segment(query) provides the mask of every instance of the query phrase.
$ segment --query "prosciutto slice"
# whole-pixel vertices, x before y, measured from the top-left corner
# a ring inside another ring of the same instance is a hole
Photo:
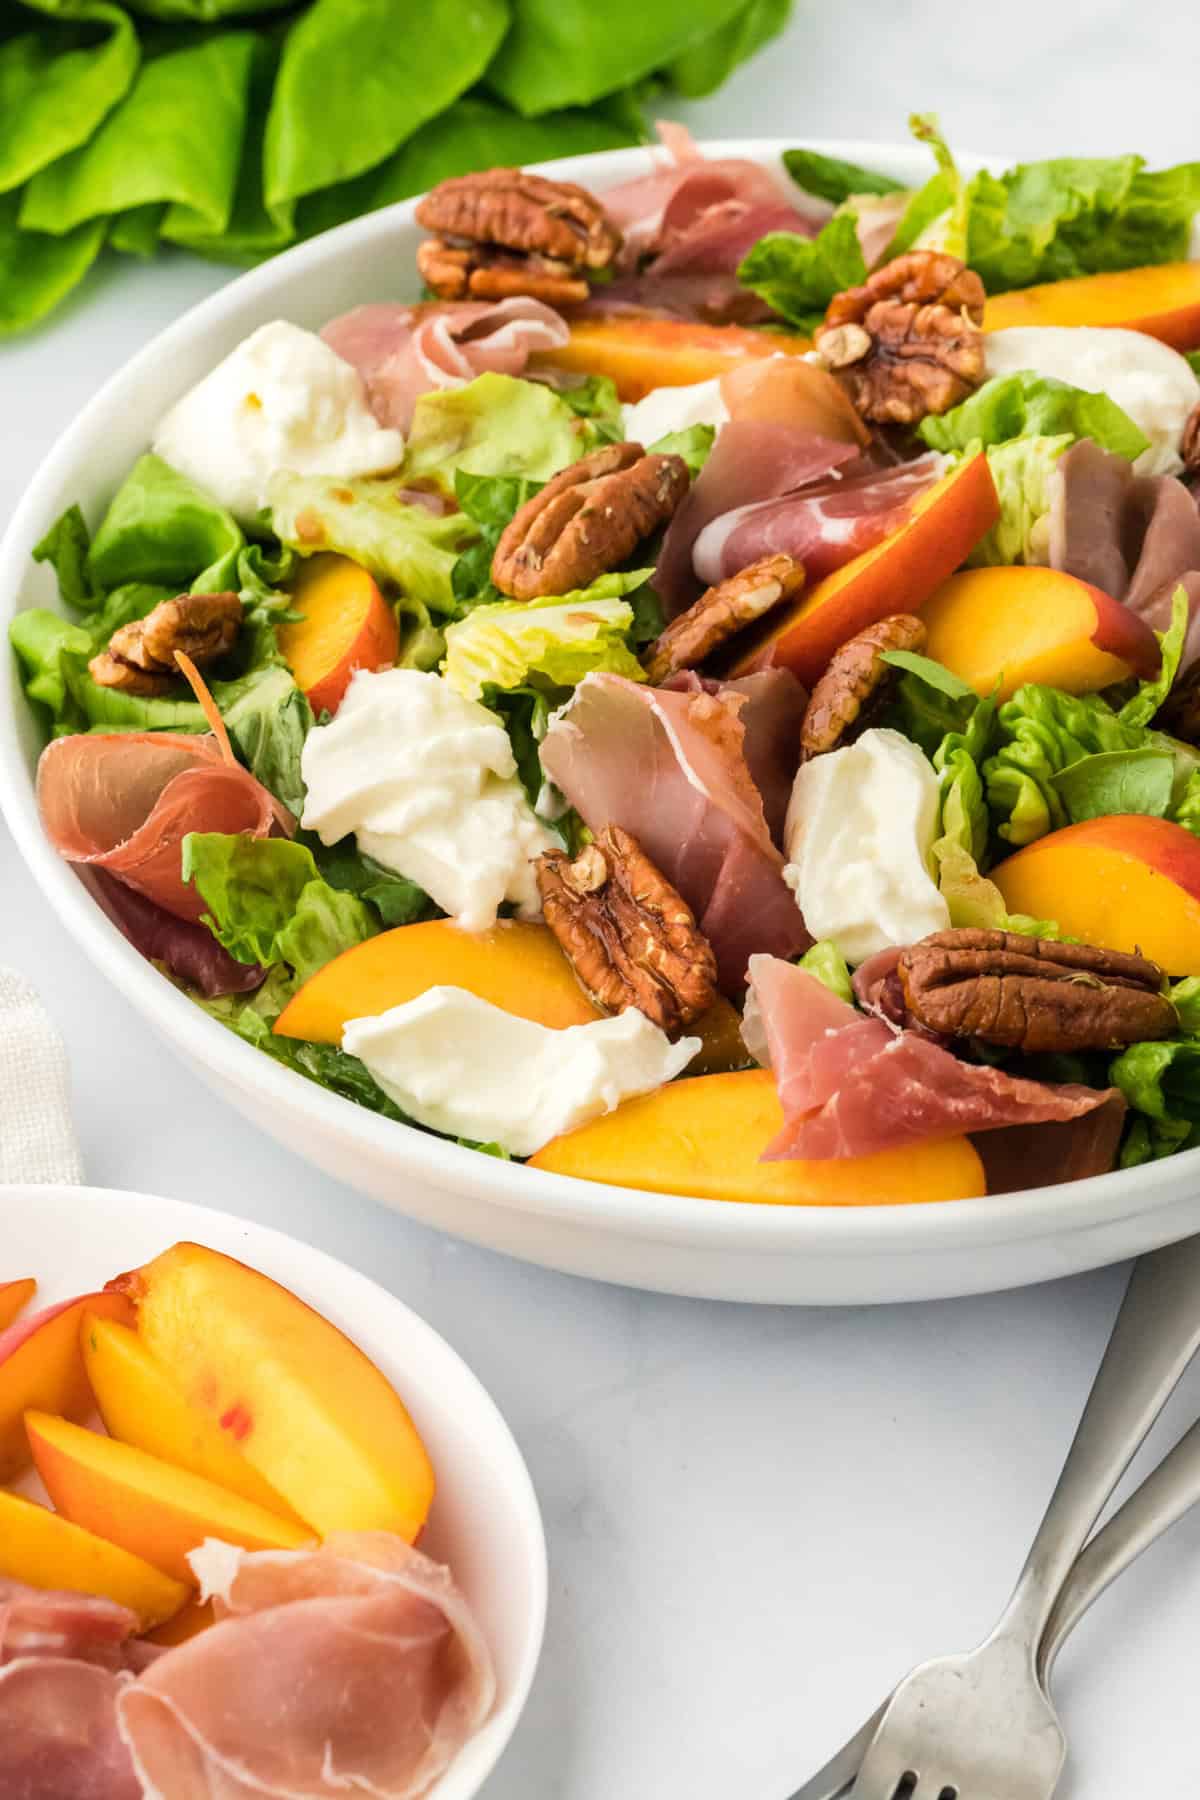
[[[295,829],[290,813],[246,769],[227,763],[214,737],[158,733],[88,734],[57,738],[43,752],[38,765],[37,796],[43,825],[52,844],[67,861],[112,875],[177,918],[197,923],[206,909],[200,894],[181,878],[181,844],[188,832],[247,833],[257,837]]]
[[[989,1195],[1017,1191],[1033,1185],[1054,1185],[1108,1172],[1115,1166],[1127,1108],[1123,1096],[1113,1090],[1101,1106],[1072,1120],[1002,1127],[977,1134],[973,1140],[983,1163]]]
[[[382,1800],[414,1800],[426,1793],[493,1707],[495,1683],[487,1648],[464,1599],[447,1571],[390,1533],[338,1533],[312,1551],[249,1553],[211,1540],[190,1558],[205,1594],[214,1596],[218,1623],[163,1656],[118,1697],[118,1721],[149,1800],[316,1800],[363,1792]]]
[[[1200,508],[1188,487],[1174,475],[1136,476],[1128,460],[1098,447],[1092,440],[1082,439],[1065,452],[1057,464],[1049,523],[1050,565],[1086,580],[1128,605],[1160,633],[1170,624],[1174,591],[1182,583],[1188,596],[1191,622],[1180,669],[1186,669],[1200,657]]]
[[[739,506],[712,519],[695,538],[692,551],[693,572],[705,586],[715,585],[764,555],[783,552],[802,562],[811,584],[887,537],[903,522],[916,499],[938,479],[944,465],[942,456],[932,453],[885,470],[872,467],[845,468],[830,479],[779,492],[779,497]],[[853,454],[852,445],[839,447]]]
[[[858,459],[857,446],[806,428],[757,418],[733,419],[721,427],[706,463],[670,522],[656,567],[654,586],[669,618],[686,609],[709,583],[700,579],[693,565],[693,551],[705,532],[740,514],[753,502],[762,502],[801,488]]]
[[[424,392],[461,386],[487,371],[521,376],[532,353],[563,347],[570,334],[563,318],[544,303],[525,296],[494,302],[455,302],[413,306],[384,303],[364,304],[332,320],[322,329],[322,338],[363,376],[371,409],[380,423],[407,432],[416,401]]]
[[[128,941],[147,959],[162,962],[174,977],[196,987],[208,998],[253,991],[263,984],[267,972],[261,965],[241,963],[232,957],[205,926],[182,920],[101,869],[91,871],[89,884],[99,904]]]
[[[864,1017],[805,970],[774,966],[769,958],[755,956],[749,970],[754,1005],[748,1047],[773,1068],[785,1115],[785,1126],[764,1152],[763,1160],[823,1160],[869,1154],[952,1134],[1078,1120],[1120,1098],[1116,1091],[1041,1082],[961,1060],[942,1045],[912,1030],[897,1030],[878,1017]]]
[[[614,822],[631,833],[691,908],[716,953],[721,987],[730,994],[741,993],[751,952],[768,948],[783,958],[796,954],[812,942],[782,874],[784,860],[771,828],[787,805],[784,793],[795,768],[805,693],[789,671],[772,670],[738,683],[712,684],[691,677],[669,688],[653,689],[607,673],[588,676],[552,723],[541,746],[542,767],[594,831]]]

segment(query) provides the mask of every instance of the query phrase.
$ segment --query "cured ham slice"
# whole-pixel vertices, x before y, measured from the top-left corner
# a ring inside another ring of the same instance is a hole
[[[331,321],[322,329],[322,338],[363,376],[371,409],[380,423],[404,431],[409,428],[416,400],[425,392],[462,386],[486,371],[521,376],[531,353],[563,347],[569,339],[568,326],[558,313],[536,299],[521,296],[497,302],[455,302],[413,306],[384,303],[364,304]]]
[[[1120,1098],[1115,1091],[1037,1081],[996,1068],[965,1062],[938,1043],[912,1030],[897,1030],[878,1017],[864,1017],[805,970],[780,970],[767,958],[755,956],[749,969],[756,1019],[749,1042],[752,1052],[764,1050],[775,1075],[785,1114],[785,1127],[766,1149],[763,1160],[822,1160],[863,1155],[947,1135],[1080,1119]]]
[[[693,602],[708,583],[699,579],[693,565],[693,551],[705,530],[755,503],[801,488],[858,459],[857,446],[806,428],[754,417],[742,420],[733,418],[720,429],[706,463],[670,522],[656,567],[654,586],[669,618],[675,616]]]
[[[1185,670],[1200,657],[1200,508],[1187,486],[1173,475],[1137,477],[1128,461],[1084,438],[1067,450],[1057,463],[1049,522],[1049,563],[1097,586],[1128,605],[1160,633],[1170,624],[1174,591],[1182,583],[1188,596],[1191,623],[1180,668]]]
[[[90,886],[101,907],[130,943],[147,959],[163,963],[173,976],[195,987],[208,998],[257,990],[267,975],[262,965],[241,963],[231,956],[205,926],[182,920],[101,869],[90,872]]]
[[[146,1795],[164,1800],[247,1800],[269,1794],[280,1800],[341,1800],[352,1791],[385,1800],[414,1800],[426,1793],[492,1708],[495,1686],[488,1650],[466,1603],[447,1571],[390,1533],[335,1534],[312,1551],[248,1553],[210,1540],[191,1559],[204,1593],[214,1597],[218,1623],[158,1660],[118,1697],[118,1719]]]
[[[129,1751],[117,1732],[117,1698],[132,1686],[132,1677],[91,1663],[60,1656],[22,1656],[0,1668],[0,1789],[7,1800],[140,1800],[143,1793]]]
[[[717,958],[721,986],[727,993],[741,993],[751,951],[768,949],[785,958],[812,942],[783,877],[783,859],[768,819],[778,819],[781,799],[797,757],[805,691],[787,671],[773,670],[739,683],[715,684],[688,677],[672,688],[652,689],[611,674],[590,674],[552,723],[541,746],[542,767],[594,831],[613,822],[631,833],[692,909]]]
[[[213,737],[146,733],[78,734],[54,740],[42,754],[38,765],[37,796],[44,829],[58,852],[70,862],[106,872],[178,918],[197,923],[206,909],[199,892],[182,881],[180,844],[189,831],[260,836],[295,830],[291,815],[247,770],[228,763]]]
[[[762,556],[782,551],[804,564],[808,581],[813,583],[889,535],[904,521],[914,501],[939,478],[945,464],[941,455],[930,454],[885,470],[870,467],[779,493],[779,497],[738,506],[713,518],[696,536],[692,551],[693,571],[706,587],[720,582]]]
[[[977,1134],[973,1141],[983,1161],[988,1194],[1018,1191],[1032,1185],[1053,1185],[1109,1172],[1115,1166],[1127,1108],[1123,1096],[1113,1091],[1104,1104],[1073,1120],[1002,1127]]]
[[[19,1659],[40,1656],[78,1660],[117,1670],[127,1667],[126,1644],[138,1631],[138,1617],[129,1609],[109,1599],[67,1591],[40,1589],[0,1578],[0,1667]]]

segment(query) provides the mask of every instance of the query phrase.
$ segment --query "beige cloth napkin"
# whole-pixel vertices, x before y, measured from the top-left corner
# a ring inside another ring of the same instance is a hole
[[[0,966],[0,1183],[81,1183],[84,1174],[70,1112],[68,1067],[63,1041],[32,984],[18,972]]]

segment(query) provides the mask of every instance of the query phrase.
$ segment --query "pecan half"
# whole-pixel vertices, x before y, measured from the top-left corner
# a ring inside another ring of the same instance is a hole
[[[1179,1028],[1175,1010],[1163,992],[1163,970],[1143,957],[1089,946],[1035,939],[999,930],[958,929],[936,933],[901,952],[897,968],[906,1004],[913,1017],[929,1030],[1032,1053],[1106,1050],[1143,1040],[1167,1038]]]
[[[536,874],[545,920],[572,964],[583,987],[600,1007],[613,1014],[634,1006],[668,1033],[676,1034],[714,1004],[717,971],[715,957],[688,907],[629,834],[611,824],[573,859],[561,851],[548,851],[537,861]]]
[[[696,667],[730,637],[799,591],[804,581],[803,565],[784,553],[766,555],[705,592],[692,606],[673,620],[647,650],[643,660],[649,682],[659,685],[681,670]]]
[[[829,751],[859,734],[879,709],[894,678],[895,670],[881,660],[883,652],[895,650],[920,651],[926,640],[926,630],[919,617],[898,613],[871,625],[839,647],[811,693],[801,725],[801,752],[804,759]]]
[[[575,184],[551,180],[513,168],[500,167],[445,180],[429,192],[414,210],[419,224],[437,235],[421,246],[416,259],[422,279],[439,297],[494,299],[525,293],[554,305],[586,300],[589,291],[585,271],[608,268],[622,240],[597,197]]]
[[[157,694],[169,691],[177,652],[185,653],[199,666],[207,666],[229,651],[236,641],[243,616],[242,602],[234,592],[208,594],[185,594],[158,604],[146,617],[118,628],[111,637],[107,651],[89,661],[89,671],[97,684],[133,693]]]
[[[1200,403],[1196,403],[1185,424],[1180,443],[1180,454],[1185,466],[1185,473],[1192,475],[1200,473]]]
[[[500,537],[492,562],[492,582],[501,592],[521,600],[566,593],[584,586],[628,559],[639,542],[668,521],[688,489],[689,473],[683,458],[669,454],[646,454],[638,443],[603,446],[561,472],[521,506]]]
[[[981,279],[956,258],[932,251],[912,251],[884,265],[863,284],[834,296],[813,341],[828,366],[837,371],[862,417],[878,422],[912,425],[930,413],[942,413],[963,400],[985,378],[982,324],[985,293]]]

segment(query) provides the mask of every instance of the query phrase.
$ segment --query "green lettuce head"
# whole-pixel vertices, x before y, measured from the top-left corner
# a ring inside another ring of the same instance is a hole
[[[489,684],[505,691],[535,679],[555,687],[572,687],[591,672],[604,671],[643,681],[644,671],[625,639],[634,623],[634,608],[623,596],[644,585],[652,572],[645,569],[604,575],[586,589],[525,603],[504,602],[480,606],[446,630],[446,655],[443,672],[447,682],[467,698],[478,699]]]

